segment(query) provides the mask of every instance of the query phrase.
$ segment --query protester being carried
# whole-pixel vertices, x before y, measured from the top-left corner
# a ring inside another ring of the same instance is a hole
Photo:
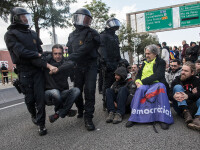
[[[58,72],[55,74],[50,75],[48,70],[46,68],[45,73],[45,89],[46,87],[45,95],[45,99],[46,105],[53,105],[55,106],[54,110],[56,110],[54,114],[49,116],[49,121],[52,123],[56,121],[59,117],[63,118],[66,116],[72,117],[76,115],[77,111],[75,110],[71,110],[71,108],[80,93],[79,89],[75,87],[69,90],[68,77],[70,75],[70,71],[68,70],[62,70]],[[63,49],[62,45],[58,44],[55,44],[52,48],[52,56],[47,57],[48,63],[54,66],[59,67],[65,62],[63,54]]]
[[[169,128],[169,124],[173,124],[173,118],[171,113],[170,106],[168,98],[166,89],[165,84],[167,85],[167,83],[165,79],[165,66],[166,64],[164,60],[159,58],[158,55],[159,50],[158,49],[156,45],[150,45],[145,48],[146,62],[145,60],[143,64],[137,75],[135,83],[136,83],[137,89],[134,96],[132,100],[131,106],[132,112],[131,110],[131,115],[127,123],[126,122],[126,127],[131,127],[136,123],[134,122],[143,123],[156,122],[156,121],[160,122],[161,128],[165,130]]]

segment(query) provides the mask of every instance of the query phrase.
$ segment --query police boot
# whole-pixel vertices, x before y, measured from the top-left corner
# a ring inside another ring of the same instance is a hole
[[[38,131],[40,136],[46,135],[47,134],[47,130],[45,126],[46,125],[42,125],[38,126],[39,128],[39,130]]]
[[[95,127],[93,123],[92,118],[86,118],[84,120],[85,122],[85,126],[88,131],[92,131],[95,130]]]

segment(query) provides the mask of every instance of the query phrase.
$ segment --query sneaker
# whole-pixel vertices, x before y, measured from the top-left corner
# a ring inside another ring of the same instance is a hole
[[[68,117],[73,117],[77,114],[77,110],[70,109],[67,114]]]
[[[113,122],[114,116],[114,112],[109,112],[109,114],[107,118],[106,117],[106,122],[109,123]]]
[[[35,116],[32,116],[31,119],[33,123],[33,124],[37,125],[37,121]]]
[[[135,123],[131,121],[128,121],[125,126],[128,128],[133,126]]]
[[[188,127],[195,130],[200,130],[200,116],[196,116],[192,123],[190,123],[189,122]]]
[[[85,120],[85,126],[88,131],[92,131],[95,130],[95,127],[91,118],[85,118],[84,122]]]
[[[113,121],[113,124],[117,124],[121,122],[122,122],[122,118],[121,114],[117,113],[115,113]]]
[[[193,120],[193,119],[189,111],[190,110],[185,109],[183,112],[183,116],[185,120],[185,124],[186,122],[187,124],[192,122]]]
[[[160,122],[160,125],[163,130],[168,130],[169,128],[169,124],[162,122]]]
[[[54,114],[49,116],[49,122],[52,123],[56,121],[59,117],[60,116],[56,113]]]
[[[44,125],[43,126],[39,126],[39,130],[38,131],[40,136],[46,135],[47,134],[47,130]]]

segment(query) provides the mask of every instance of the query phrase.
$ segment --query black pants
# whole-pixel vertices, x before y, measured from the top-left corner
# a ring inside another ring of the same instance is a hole
[[[4,83],[3,81],[4,85],[7,81],[8,84],[8,77],[3,77]],[[6,82],[5,83],[5,81],[6,81]]]
[[[37,124],[40,125],[44,125],[45,123],[45,109],[44,90],[44,79],[42,70],[32,70],[28,72],[20,72],[19,77],[20,77],[20,81],[24,90],[23,92],[25,96],[25,102],[28,110],[33,117],[36,116]]]
[[[95,98],[96,84],[97,70],[97,66],[96,62],[89,64],[86,66],[77,65],[79,66],[77,67],[76,67],[74,71],[75,71],[75,75],[74,86],[79,88],[81,92],[81,93],[75,102],[78,109],[78,113],[82,113],[85,109],[84,116],[84,118],[93,118],[93,114],[95,109],[94,107],[95,103]],[[85,104],[83,104],[83,103],[83,92],[84,90]]]
[[[103,76],[102,71],[101,69],[99,73],[98,84],[98,88],[99,92],[103,91]]]
[[[104,72],[103,77],[103,101],[106,102],[106,89],[110,88],[115,81],[115,75],[113,70],[113,72],[109,71],[110,72]]]

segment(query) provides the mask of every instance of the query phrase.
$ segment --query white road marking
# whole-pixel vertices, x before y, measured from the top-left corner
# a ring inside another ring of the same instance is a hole
[[[5,109],[13,107],[19,105],[24,104],[24,102],[20,102],[22,103],[19,103],[12,105],[1,108],[0,107],[0,111]]]

